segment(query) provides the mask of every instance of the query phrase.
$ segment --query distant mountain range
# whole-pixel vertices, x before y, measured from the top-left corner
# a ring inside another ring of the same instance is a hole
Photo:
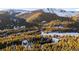
[[[72,16],[73,16],[77,15],[78,11],[67,11],[60,9],[46,8],[48,9],[40,9],[29,12],[31,13],[27,12],[29,13],[25,13],[21,14],[20,12],[19,16],[17,13],[17,17],[23,18],[26,19],[27,22],[34,22],[34,23],[38,21],[47,21],[48,19],[48,21],[52,20],[56,20],[59,19],[63,20],[64,17],[65,20],[69,20]],[[35,20],[36,20],[36,21],[35,22]],[[68,18],[69,18],[69,19],[68,19]]]
[[[21,14],[27,13],[38,12],[36,11],[41,12],[50,13],[55,14],[61,17],[69,17],[74,16],[78,14],[79,14],[79,11],[68,11],[61,9],[49,8],[42,8],[44,9],[32,10],[34,11],[24,10],[19,10],[15,9],[13,10],[14,12],[18,12],[21,13],[17,15],[23,15]],[[11,12],[12,10],[7,10]]]
[[[37,25],[35,24],[41,24],[43,21],[48,22],[52,21],[53,20],[60,20],[65,21],[63,20],[68,21],[73,19],[70,17],[77,16],[79,15],[79,11],[67,11],[62,9],[48,8],[42,8],[44,9],[40,9],[31,11],[27,10],[15,9],[11,9],[1,10],[0,13],[0,26],[1,24],[0,28],[10,27],[13,28],[13,26],[24,26],[22,25],[28,26],[33,24]]]
[[[69,17],[74,16],[79,13],[79,11],[68,11],[61,9],[57,9],[53,8],[55,9],[51,8],[46,8],[48,9],[44,9],[43,8],[44,12],[52,13],[53,15],[53,13],[61,17]]]

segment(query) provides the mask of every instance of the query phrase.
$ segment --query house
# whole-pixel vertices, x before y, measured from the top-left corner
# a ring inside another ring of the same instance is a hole
[[[19,27],[22,29],[27,28],[24,26]]]
[[[23,40],[22,43],[22,47],[23,45],[26,49],[29,45],[29,44],[28,40]]]
[[[59,43],[57,42],[61,39],[56,38],[52,38],[52,43]]]
[[[64,26],[62,25],[56,25],[53,27],[58,28],[64,28]]]
[[[14,26],[14,28],[12,29],[19,30],[20,28],[20,26]]]
[[[14,26],[14,29],[17,30],[27,28],[24,26]]]
[[[26,48],[31,48],[31,46],[33,43],[28,40],[23,40],[22,42],[22,46],[24,46]]]
[[[45,21],[40,22],[43,24],[47,22]]]

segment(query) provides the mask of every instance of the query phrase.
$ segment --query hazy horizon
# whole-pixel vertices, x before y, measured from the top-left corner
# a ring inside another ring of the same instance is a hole
[[[0,10],[4,10],[11,9],[18,9],[27,10],[31,11],[41,9],[46,9],[44,8],[0,8]],[[62,9],[68,11],[79,11],[79,8],[55,8],[58,9]]]

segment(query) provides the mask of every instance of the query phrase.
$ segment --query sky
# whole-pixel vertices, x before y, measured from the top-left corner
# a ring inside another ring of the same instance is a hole
[[[79,9],[79,0],[49,0],[51,1],[47,0],[0,0],[0,10],[11,8],[20,9],[33,10],[35,10],[41,8],[63,8],[64,10],[73,11],[79,11],[78,7]]]

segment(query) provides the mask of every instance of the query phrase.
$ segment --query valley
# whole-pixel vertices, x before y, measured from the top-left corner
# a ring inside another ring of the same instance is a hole
[[[47,8],[45,9],[40,9],[32,11],[26,10],[11,9],[0,11],[0,50],[3,51],[78,51],[79,49],[79,17],[78,13],[79,13],[78,11],[68,11],[60,9],[51,8]],[[46,35],[44,35],[42,34],[46,33]],[[77,32],[77,36],[76,34]],[[50,34],[52,35],[49,35]]]

